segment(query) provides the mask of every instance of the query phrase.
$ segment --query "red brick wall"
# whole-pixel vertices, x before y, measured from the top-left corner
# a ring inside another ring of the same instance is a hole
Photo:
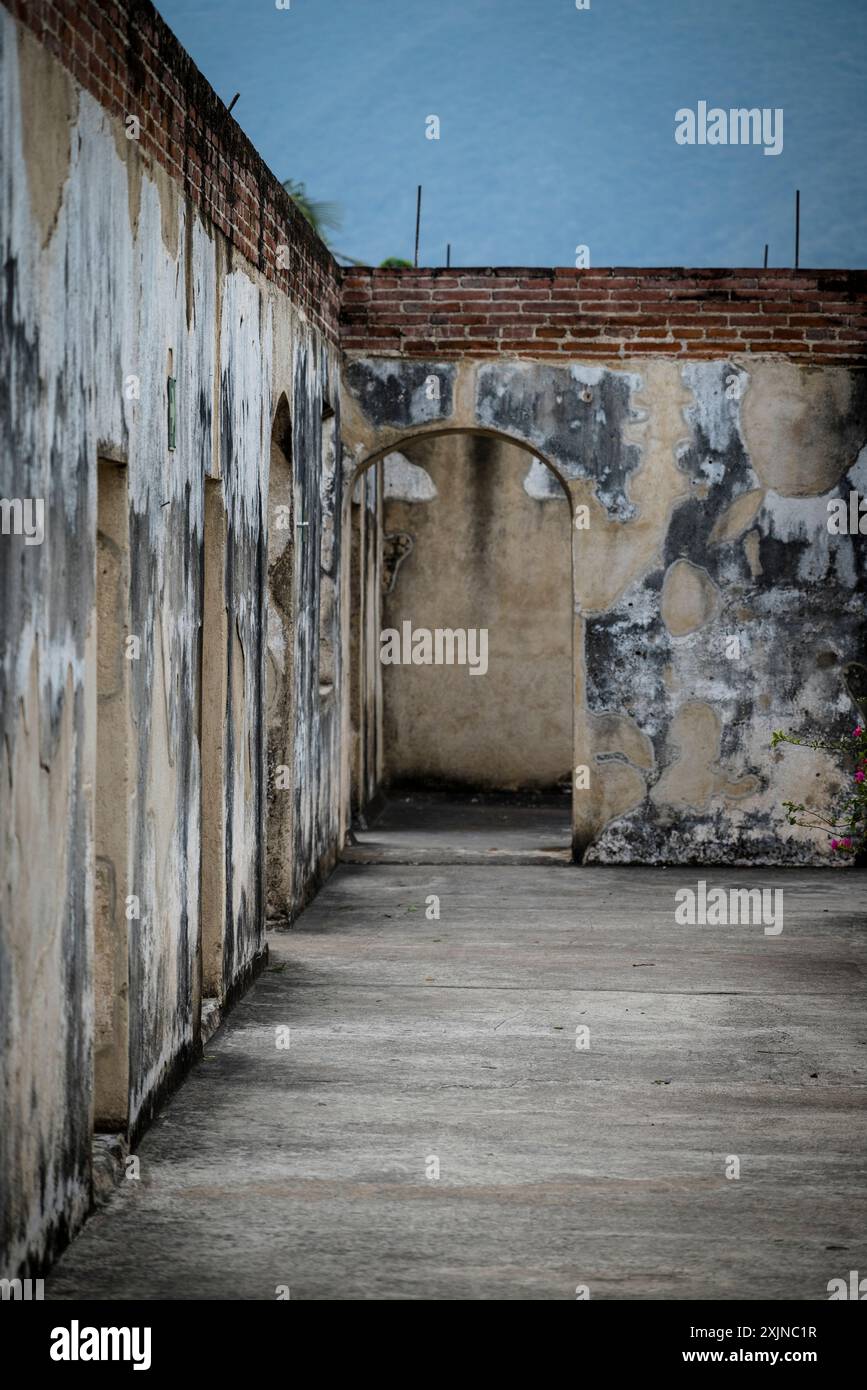
[[[146,157],[164,166],[200,211],[252,265],[281,286],[329,339],[337,338],[339,312],[341,340],[345,350],[446,358],[505,355],[596,358],[654,355],[712,357],[748,352],[773,353],[803,363],[865,365],[867,271],[623,269],[345,270],[341,278],[336,264],[148,0],[4,0],[8,7],[113,116],[140,118],[140,148]],[[277,265],[280,245],[289,246],[286,268]]]
[[[464,269],[374,270],[354,268],[343,271],[341,342],[345,351],[450,358],[513,355],[538,357],[605,358],[650,355],[715,358],[741,353],[772,353],[805,364],[867,365],[867,272],[740,269]]]
[[[219,229],[243,257],[284,289],[326,336],[336,341],[339,285],[336,263],[298,211],[174,35],[147,0],[3,0],[8,8],[108,112],[117,117],[136,116],[141,121],[139,147],[145,156],[166,168],[206,219]],[[278,265],[279,246],[289,247],[282,266]]]

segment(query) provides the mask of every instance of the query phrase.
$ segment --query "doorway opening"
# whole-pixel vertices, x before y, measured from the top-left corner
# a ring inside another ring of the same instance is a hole
[[[334,508],[337,468],[336,416],[330,402],[324,401],[321,425],[321,458],[320,481],[321,524],[319,562],[319,618],[318,663],[319,694],[322,701],[327,700],[333,694],[336,674],[335,653],[336,600]]]
[[[201,1022],[205,1034],[218,1013],[224,985],[224,944],[226,932],[226,736],[228,685],[228,612],[226,590],[227,513],[222,478],[205,477],[204,489],[203,589],[200,711],[201,785]]]
[[[98,1131],[125,1131],[129,1118],[129,946],[127,910],[130,893],[129,847],[132,747],[129,641],[130,564],[127,467],[100,457],[97,469],[96,615],[97,716],[96,725],[94,931],[95,965],[94,1127]]]
[[[266,915],[270,925],[289,920],[292,910],[294,753],[294,703],[293,692],[295,625],[295,508],[293,496],[293,456],[292,423],[288,401],[284,393],[278,404],[271,433],[268,505],[266,659],[267,780],[266,884]]]
[[[525,446],[500,435],[451,431],[406,440],[358,477],[352,495],[351,620],[350,624],[352,801],[355,824],[346,857],[422,862],[571,862],[573,712],[574,708],[571,504],[561,477]],[[369,530],[381,539],[378,561],[370,554]]]

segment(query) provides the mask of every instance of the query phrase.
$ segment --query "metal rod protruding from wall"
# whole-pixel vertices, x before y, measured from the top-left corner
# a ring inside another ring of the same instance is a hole
[[[800,190],[796,190],[795,215],[795,268],[799,269],[800,251]]]
[[[422,186],[419,184],[417,192],[417,208],[415,238],[414,267],[418,269],[419,247],[421,206]]]

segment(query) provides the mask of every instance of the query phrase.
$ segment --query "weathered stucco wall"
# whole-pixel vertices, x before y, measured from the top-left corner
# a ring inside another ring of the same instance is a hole
[[[394,450],[409,454],[421,438],[463,429],[521,442],[558,471],[571,494],[574,626],[574,769],[582,769],[573,798],[574,845],[583,862],[825,863],[826,837],[786,826],[781,802],[789,798],[822,808],[838,786],[839,774],[829,757],[800,750],[770,753],[774,728],[843,728],[852,711],[840,675],[844,662],[865,656],[865,552],[862,535],[829,535],[827,500],[867,489],[867,383],[861,369],[797,365],[780,354],[713,361],[661,357],[563,365],[508,358],[480,362],[350,356],[345,366],[344,434],[355,469]],[[438,562],[424,576],[430,591],[449,584]],[[531,561],[543,571],[552,563],[552,551],[536,548]],[[449,561],[457,569],[473,564],[459,544]],[[457,466],[452,485],[460,492],[464,482]],[[451,484],[439,474],[440,493]]]
[[[182,191],[143,140],[134,140],[35,38],[0,9],[0,227],[5,271],[0,354],[1,496],[45,499],[45,542],[29,546],[20,534],[0,537],[2,868],[0,991],[2,1001],[2,1272],[38,1268],[81,1221],[89,1205],[92,1123],[136,1131],[197,1046],[203,993],[230,1000],[264,956],[266,773],[265,681],[271,422],[283,394],[291,410],[293,514],[292,564],[294,655],[283,742],[290,778],[281,795],[292,799],[291,842],[269,847],[292,867],[283,905],[291,916],[335,858],[339,832],[338,693],[323,703],[317,679],[321,534],[329,526],[332,566],[340,564],[340,515],[322,478],[322,403],[337,391],[336,348],[273,275],[253,267]],[[110,702],[123,698],[115,767],[128,781],[126,832],[101,845],[116,788],[96,754],[115,760],[105,736]],[[199,895],[204,798],[222,853],[210,854],[206,922]],[[98,497],[98,461],[122,476],[127,502],[121,518]],[[206,484],[211,509],[212,622],[203,624]],[[94,1100],[94,1043],[122,1059]],[[176,380],[176,448],[168,447],[168,377]],[[112,596],[97,624],[97,559]],[[290,219],[285,232],[294,249],[314,239]],[[203,703],[202,656],[215,679]],[[97,786],[109,814],[96,817]],[[212,740],[202,757],[204,724]]]
[[[844,721],[841,663],[865,653],[863,538],[828,533],[826,501],[867,489],[863,272],[613,271],[347,272],[342,281],[345,364],[340,360],[338,268],[147,0],[9,2],[0,12],[0,227],[4,272],[0,343],[0,495],[7,507],[44,502],[44,539],[0,536],[0,1040],[0,1242],[3,1273],[37,1272],[82,1221],[89,1207],[93,1125],[137,1133],[197,1047],[203,1025],[241,989],[263,958],[265,918],[289,922],[336,861],[350,799],[362,807],[376,794],[387,754],[385,688],[378,660],[382,578],[397,557],[381,533],[405,519],[383,517],[383,457],[433,448],[417,438],[458,430],[528,450],[561,477],[570,498],[571,581],[553,532],[555,502],[537,502],[533,586],[571,608],[571,692],[550,717],[589,781],[572,798],[575,856],[588,861],[819,862],[821,841],[783,825],[779,803],[787,796],[822,804],[837,781],[828,759],[768,749],[772,728]],[[437,487],[465,554],[448,556],[443,534],[424,527],[413,586],[431,589],[433,626],[461,571],[484,563],[466,458],[451,444],[436,452]],[[512,478],[484,500],[509,557],[518,551],[526,500]],[[479,617],[520,583],[510,566],[485,580]],[[497,692],[500,719],[521,718],[504,684]]]
[[[382,592],[385,564],[382,540],[383,531],[382,464],[367,469],[352,488],[349,512],[349,534],[345,546],[344,591],[342,647],[347,665],[347,695],[342,733],[348,817],[362,813],[376,797],[383,779],[382,670],[379,659]]]
[[[382,673],[386,780],[496,789],[554,788],[571,782],[572,724],[572,635],[570,505],[560,481],[528,452],[491,437],[464,434],[419,440],[384,460],[384,531],[388,565],[381,626],[398,631],[409,621],[414,629],[486,630],[486,671],[472,676],[468,665],[384,665]]]

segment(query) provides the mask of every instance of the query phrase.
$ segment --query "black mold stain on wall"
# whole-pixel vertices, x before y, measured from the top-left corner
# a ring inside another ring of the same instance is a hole
[[[344,374],[344,381],[351,394],[358,399],[371,422],[377,426],[412,427],[448,418],[452,415],[456,369],[453,364],[383,359],[355,359],[348,362]],[[432,378],[436,378],[438,395],[432,395],[433,387],[428,385]]]
[[[126,459],[129,472],[129,632],[141,640],[141,655],[128,668],[131,723],[130,892],[140,898],[140,917],[129,920],[129,1132],[133,1141],[193,1057],[199,922],[200,750],[203,490],[212,466],[215,322],[183,301],[189,286],[211,273],[205,241],[194,266],[189,225],[174,287],[158,284],[185,327],[172,347],[180,392],[177,450],[166,456],[164,432],[143,428],[133,409],[113,408],[125,373],[116,347],[104,350],[105,327],[95,309],[58,355],[27,322],[17,257],[5,239],[0,335],[0,496],[45,498],[46,542],[38,547],[4,535],[0,544],[0,759],[4,768],[3,809],[24,803],[55,776],[63,828],[44,871],[53,889],[51,920],[32,927],[57,932],[59,963],[50,987],[62,1002],[56,1028],[50,1019],[54,1098],[38,1086],[10,1086],[27,1033],[5,1010],[0,1025],[4,1065],[0,1111],[0,1166],[4,1175],[0,1228],[2,1271],[39,1274],[81,1225],[90,1201],[94,1007],[91,950],[92,787],[88,634],[93,639],[97,463],[101,453]],[[229,618],[226,774],[223,791],[227,831],[224,1003],[240,990],[264,946],[265,755],[264,746],[265,531],[261,485],[239,477],[240,458],[251,459],[259,420],[271,403],[270,359],[261,352],[253,379],[243,345],[221,354],[219,428],[226,503],[226,601]],[[339,675],[327,708],[319,699],[317,671],[322,403],[328,397],[338,415],[336,353],[291,317],[289,302],[274,299],[299,350],[291,384],[301,435],[297,456],[299,511],[311,527],[296,534],[305,553],[297,594],[305,672],[299,683],[294,792],[307,809],[292,854],[298,906],[330,868],[337,855],[339,763]],[[16,962],[15,930],[0,899],[0,989],[6,1001],[32,986]],[[340,558],[339,462],[323,499],[334,514],[333,577]],[[12,769],[24,738],[28,743],[27,786],[11,787]],[[114,260],[111,256],[93,285],[112,304]],[[21,711],[30,665],[38,669],[39,703]],[[250,778],[242,787],[235,774],[235,755],[249,755]],[[97,421],[112,417],[111,438],[97,437]],[[70,296],[74,291],[68,247],[62,251]],[[254,827],[235,835],[236,810]],[[170,838],[169,854],[155,853],[161,833]],[[4,166],[4,197],[10,198],[11,171]],[[340,623],[339,598],[333,615],[335,644]],[[240,688],[246,707],[243,722],[236,704]],[[223,277],[222,257],[215,255],[215,276]],[[259,343],[270,332],[259,316]]]
[[[341,478],[340,414],[337,366],[314,333],[297,348],[293,404],[294,484],[298,523],[296,541],[298,586],[293,677],[293,699],[296,712],[293,769],[293,896],[297,910],[307,901],[336,862],[339,821],[339,758],[341,669],[339,584],[330,637],[336,660],[332,691],[324,697],[320,692],[320,608],[323,573],[321,565],[324,518],[329,515],[333,538],[332,558],[325,577],[339,577],[341,548]],[[332,411],[335,454],[333,477],[323,485],[323,414]]]
[[[840,667],[846,658],[864,650],[864,553],[841,537],[849,553],[830,547],[827,567],[811,578],[806,565],[823,539],[807,533],[783,537],[774,534],[773,506],[761,506],[744,530],[755,534],[759,568],[754,574],[740,533],[728,542],[711,542],[711,532],[741,495],[763,488],[752,468],[740,429],[741,369],[727,362],[685,367],[684,379],[694,387],[695,404],[685,412],[691,435],[678,460],[695,493],[675,505],[662,546],[663,565],[629,587],[611,611],[587,619],[588,704],[591,711],[626,711],[653,741],[656,767],[648,777],[648,795],[642,805],[602,830],[589,857],[607,862],[786,863],[815,862],[815,852],[795,839],[780,837],[780,807],[739,806],[736,799],[704,809],[659,805],[649,793],[675,757],[669,740],[674,714],[689,699],[705,700],[721,719],[718,769],[735,777],[753,775],[760,793],[768,786],[769,747],[757,748],[754,734],[775,710],[795,710],[807,684],[819,682],[825,693],[820,727],[842,733],[850,717],[836,713],[842,688]],[[683,637],[672,637],[661,618],[661,591],[666,570],[681,559],[704,571],[720,595],[720,612],[703,627]],[[741,642],[741,656],[729,660],[725,641],[734,636]],[[787,726],[817,727],[817,720],[794,716]]]
[[[534,444],[550,461],[561,467],[568,477],[592,479],[598,498],[610,518],[627,522],[636,512],[628,497],[628,481],[640,463],[640,448],[625,439],[625,427],[639,416],[631,400],[638,380],[625,374],[597,368],[569,369],[523,362],[483,364],[478,370],[476,412],[480,423]]]
[[[16,1070],[15,1053],[22,1043],[10,1011],[16,984],[11,939],[15,929],[11,920],[0,920],[0,991],[5,1005],[0,1022],[0,1050],[3,1055],[0,1130],[0,1265],[9,1249],[24,1246],[32,1234],[32,1214],[19,1194],[25,1167],[24,1138],[37,1134],[35,1164],[44,1217],[42,1228],[24,1260],[23,1275],[34,1274],[63,1247],[81,1216],[89,1181],[90,1139],[88,1119],[91,1079],[89,913],[84,872],[88,850],[85,688],[72,674],[72,662],[82,670],[93,587],[95,533],[90,530],[86,441],[80,444],[77,468],[69,469],[61,449],[63,423],[84,387],[68,359],[49,382],[44,379],[39,330],[24,323],[18,261],[7,237],[3,247],[3,302],[0,323],[0,497],[44,499],[46,542],[29,547],[19,535],[3,535],[0,543],[0,751],[9,779],[0,789],[5,835],[13,835],[14,789],[10,780],[20,737],[25,736],[15,677],[21,663],[38,668],[38,710],[28,710],[29,736],[38,744],[39,776],[59,778],[64,725],[70,725],[69,782],[56,788],[69,807],[66,871],[56,887],[52,922],[40,922],[39,931],[59,930],[59,956],[66,1007],[56,1043],[63,1112],[41,1125],[36,1092],[25,1099],[31,1108],[23,1127],[11,1083]],[[58,414],[47,458],[42,458],[37,425],[51,386]],[[52,656],[62,653],[66,659],[52,676]],[[18,842],[16,852],[25,859],[34,847]],[[11,170],[6,171],[7,198],[11,197]],[[54,866],[45,864],[42,871],[50,877]]]

